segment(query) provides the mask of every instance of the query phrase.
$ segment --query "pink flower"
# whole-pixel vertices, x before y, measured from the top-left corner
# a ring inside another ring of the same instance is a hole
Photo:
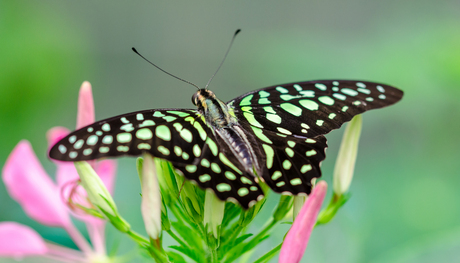
[[[34,153],[30,144],[28,141],[23,140],[16,146],[8,158],[2,172],[5,185],[9,195],[19,203],[28,216],[44,225],[60,227],[64,228],[71,224],[70,218],[65,204],[61,201],[59,187],[55,184],[44,170]]]
[[[39,234],[29,227],[13,222],[4,222],[0,224],[0,256],[19,257],[25,255],[45,255],[48,251],[45,241],[41,237]],[[24,246],[25,243],[28,246]]]
[[[53,255],[58,258],[73,261],[77,257],[81,261],[85,258],[106,257],[104,233],[105,221],[85,214],[72,208],[69,204],[91,205],[87,202],[86,193],[79,183],[79,178],[73,163],[55,162],[57,166],[57,184],[52,181],[39,162],[28,141],[22,140],[15,148],[10,155],[2,171],[3,179],[10,196],[20,204],[29,217],[45,225],[64,228],[69,234],[79,248],[84,253],[44,242],[48,248],[47,256]],[[30,245],[27,240],[32,240],[34,245],[40,243],[32,230],[24,226],[19,227],[13,223],[2,223],[0,229],[0,247],[1,255],[8,255],[8,251],[15,255],[29,255],[26,248]],[[84,82],[80,88],[77,119],[77,128],[88,125],[94,121],[94,108],[90,82]],[[115,161],[106,160],[99,162],[91,162],[96,171],[109,190],[113,189],[116,167]],[[61,126],[48,130],[47,136],[50,147],[70,132]],[[91,241],[92,247],[73,224],[70,218],[69,206],[74,216],[86,223]],[[13,233],[17,234],[18,240],[22,238],[24,242],[17,242],[17,246],[8,246],[10,240]],[[23,250],[19,249],[20,245],[24,246]]]
[[[316,220],[325,196],[327,189],[327,185],[325,181],[319,181],[316,185],[303,206],[286,236],[281,249],[279,260],[280,263],[296,263],[300,262],[308,243],[310,235],[316,223]]]

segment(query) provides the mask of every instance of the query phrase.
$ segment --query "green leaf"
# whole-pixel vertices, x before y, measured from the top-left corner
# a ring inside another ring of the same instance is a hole
[[[188,226],[184,224],[182,223],[184,222],[171,222],[171,226],[175,229],[178,235],[192,248],[203,251],[204,250],[203,243],[203,238],[197,233],[197,229],[192,226]]]
[[[170,261],[176,263],[187,263],[187,262],[182,255],[173,251],[170,251],[167,253]]]
[[[175,246],[170,246],[170,248],[174,249],[182,253],[190,258],[196,262],[201,263],[206,262],[206,257],[203,251],[197,250],[195,250],[189,247]]]

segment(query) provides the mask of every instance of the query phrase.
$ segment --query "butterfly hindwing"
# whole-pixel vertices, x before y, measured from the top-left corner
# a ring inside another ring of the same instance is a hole
[[[280,193],[296,195],[300,193],[310,194],[312,185],[312,179],[321,177],[320,163],[325,159],[325,150],[327,147],[327,142],[325,137],[321,135],[311,138],[306,138],[291,136],[271,131],[264,131],[263,136],[257,137],[257,144],[261,149],[265,157],[265,161],[263,164],[265,167],[262,177],[267,185],[274,191]],[[246,124],[246,130],[251,130],[250,124]]]
[[[264,194],[260,187],[255,181],[255,177],[250,174],[242,167],[226,145],[219,145],[218,150],[214,150],[207,145],[202,150],[200,158],[197,158],[193,164],[184,165],[179,163],[173,163],[174,167],[180,171],[185,177],[196,182],[200,187],[213,190],[218,198],[225,200],[237,201],[244,209],[248,208],[263,198]]]

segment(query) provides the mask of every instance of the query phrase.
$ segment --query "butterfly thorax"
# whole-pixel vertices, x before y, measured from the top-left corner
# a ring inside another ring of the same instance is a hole
[[[191,101],[198,107],[198,111],[204,116],[207,124],[211,127],[217,137],[218,135],[229,146],[231,151],[237,158],[240,163],[244,166],[246,171],[255,176],[254,171],[260,171],[256,156],[249,140],[244,132],[244,130],[238,122],[237,118],[231,113],[232,109],[226,104],[215,96],[213,92],[205,89],[201,89],[194,94]]]
[[[217,98],[213,92],[205,89],[201,89],[194,94],[192,98],[192,102],[197,106],[199,112],[205,117],[207,124],[213,127],[214,129],[223,128],[233,124],[237,123],[236,118],[229,113],[228,106],[224,102]]]

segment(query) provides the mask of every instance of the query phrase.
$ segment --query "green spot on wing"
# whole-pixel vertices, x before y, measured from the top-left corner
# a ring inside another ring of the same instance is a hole
[[[246,188],[240,188],[238,191],[238,195],[241,196],[247,196],[245,195],[249,194],[249,190]]]
[[[221,173],[221,170],[218,164],[214,163],[212,163],[211,166],[212,171],[214,171],[216,173]]]
[[[236,178],[236,177],[232,172],[228,171],[225,172],[225,177],[230,180],[235,180]]]
[[[251,101],[253,97],[253,94],[249,95],[242,99],[240,103],[240,106],[244,106],[251,105]]]
[[[276,114],[276,113],[272,107],[270,106],[265,106],[263,109],[268,113],[275,114]]]
[[[199,122],[194,122],[193,127],[194,125],[194,127],[198,132],[202,140],[205,141],[207,136],[207,134],[205,130],[203,128]]]
[[[293,115],[298,117],[301,116],[302,112],[302,109],[293,104],[289,103],[283,103],[279,105],[281,106],[280,107],[287,112]]]
[[[219,157],[222,162],[229,167],[236,171],[237,173],[242,174],[242,171],[236,167],[233,163],[228,160],[226,156],[222,153],[219,153]]]
[[[243,112],[244,117],[247,119],[248,123],[254,126],[261,128],[263,128],[263,126],[255,119],[254,115],[250,112]]]
[[[209,137],[206,139],[206,143],[209,147],[209,148],[214,156],[217,156],[218,150],[217,144],[211,139]]]
[[[263,98],[265,97],[269,97],[270,95],[270,93],[266,91],[262,90],[263,91],[259,91],[259,96]]]
[[[260,104],[270,104],[271,102],[266,98],[260,98],[258,102]]]
[[[153,115],[155,117],[162,117],[167,116],[162,113],[158,111],[155,111]]]
[[[203,183],[204,183],[211,180],[211,176],[208,174],[204,174],[199,176],[199,181]]]
[[[323,91],[326,91],[327,90],[327,86],[321,83],[315,83],[315,87]]]
[[[240,177],[242,178],[240,179],[243,184],[253,184],[252,181],[247,178],[243,176],[244,177]]]
[[[279,171],[275,171],[271,177],[272,180],[274,181],[278,179],[282,176],[282,173]]]
[[[142,121],[144,122],[140,124],[139,125],[140,128],[148,126],[154,126],[155,124],[156,123],[152,120],[144,120],[146,121]]]
[[[120,143],[127,143],[131,141],[132,137],[133,136],[129,133],[120,133],[118,134],[117,135],[117,141]]]
[[[358,92],[354,90],[348,88],[345,88],[341,89],[341,92],[345,94],[350,96],[354,96],[358,95]]]
[[[310,164],[306,164],[302,166],[300,171],[302,172],[300,173],[306,173],[308,171],[312,170],[312,166]]]
[[[300,178],[295,178],[290,180],[291,185],[300,185],[302,182]]]
[[[231,186],[229,184],[223,183],[221,183],[217,185],[216,188],[219,192],[226,192],[231,190]]]
[[[164,155],[169,155],[170,153],[169,149],[161,145],[157,147],[158,151]]]
[[[189,172],[192,173],[196,172],[197,168],[197,166],[195,165],[187,165],[186,167],[185,165],[185,169]]]
[[[290,148],[286,148],[285,151],[288,156],[292,158],[294,155],[294,151]]]
[[[281,124],[282,120],[279,116],[280,115],[267,113],[266,116],[267,119],[275,123],[280,124]]]
[[[267,137],[267,136],[263,134],[263,130],[259,128],[252,126],[251,127],[255,135],[261,140],[267,143],[272,144],[274,143]]]
[[[161,139],[166,141],[170,141],[171,139],[171,134],[170,130],[167,126],[163,125],[160,125],[156,127],[155,133],[157,137]]]
[[[317,103],[314,101],[306,99],[302,100],[299,100],[299,104],[309,110],[313,111],[318,110],[319,106],[318,103]]]
[[[291,168],[292,164],[289,160],[284,160],[282,165],[285,170],[289,170]]]
[[[335,101],[331,98],[328,96],[322,96],[317,99],[324,104],[329,105],[330,105],[330,106],[334,104]]]
[[[151,130],[147,128],[141,128],[143,129],[139,129],[136,133],[136,137],[139,139],[144,140],[148,140],[152,138],[153,136],[153,134]]]
[[[346,100],[347,97],[344,95],[339,93],[335,93],[331,96],[335,97],[335,98],[343,101]]]
[[[167,111],[168,113],[176,115],[180,117],[186,117],[190,115],[189,113],[178,111]]]
[[[276,90],[280,92],[281,93],[288,93],[288,90],[286,88],[279,86],[275,88],[277,89]]]

